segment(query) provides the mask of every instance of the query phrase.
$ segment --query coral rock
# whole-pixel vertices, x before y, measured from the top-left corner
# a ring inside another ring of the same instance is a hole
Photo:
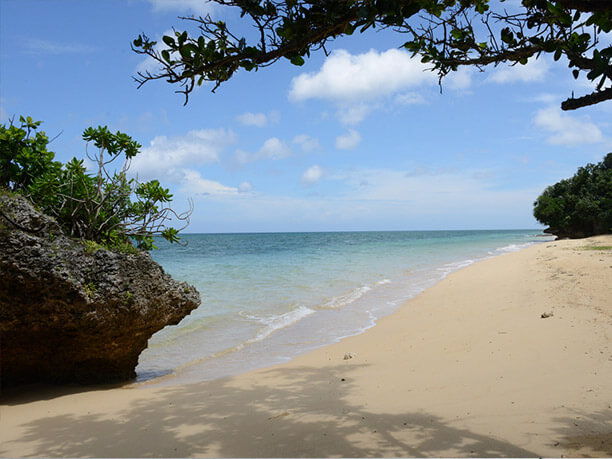
[[[55,220],[37,211],[23,197],[2,195],[0,201],[0,376],[2,387],[35,382],[72,383],[105,383],[125,381],[134,378],[139,354],[144,350],[151,335],[166,326],[176,324],[200,304],[200,295],[194,287],[174,280],[146,253],[130,254],[87,248],[82,242],[66,237]]]

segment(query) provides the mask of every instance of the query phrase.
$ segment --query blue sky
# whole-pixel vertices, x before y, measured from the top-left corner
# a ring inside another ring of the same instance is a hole
[[[257,72],[241,72],[212,94],[208,85],[194,91],[187,106],[174,87],[162,81],[151,82],[139,89],[131,76],[152,64],[130,50],[130,42],[142,32],[157,40],[174,27],[183,31],[187,25],[176,16],[209,12],[236,27],[244,27],[235,11],[212,7],[202,0],[38,0],[0,0],[0,117],[5,124],[12,115],[29,115],[44,122],[42,128],[51,137],[61,134],[50,146],[60,161],[86,156],[81,134],[85,127],[103,125],[129,134],[144,146],[130,170],[141,179],[158,178],[175,193],[174,208],[184,210],[190,197],[196,206],[188,232],[302,231],[539,228],[532,214],[532,203],[547,185],[572,175],[579,166],[601,160],[612,148],[612,102],[568,113],[561,112],[559,103],[575,90],[577,95],[588,91],[587,81],[574,81],[565,63],[544,58],[524,66],[491,68],[486,71],[464,70],[444,81],[441,95],[435,75],[398,48],[403,38],[387,30],[339,39],[329,45],[330,56],[318,52],[301,68],[283,61]]]

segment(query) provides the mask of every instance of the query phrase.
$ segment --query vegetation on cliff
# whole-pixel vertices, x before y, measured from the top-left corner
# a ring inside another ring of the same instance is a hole
[[[176,213],[169,205],[173,195],[156,180],[140,183],[127,175],[131,159],[139,153],[141,146],[127,134],[119,132],[113,133],[106,127],[88,128],[83,133],[83,139],[87,142],[93,144],[97,151],[86,155],[97,171],[93,174],[88,172],[83,159],[74,158],[65,164],[54,160],[55,154],[48,150],[49,139],[44,132],[37,130],[42,122],[21,116],[19,124],[0,125],[0,187],[25,195],[45,213],[55,218],[70,236],[99,243],[113,249],[130,250],[134,241],[139,249],[149,250],[155,247],[153,243],[154,237],[162,237],[171,242],[179,241],[178,232],[188,224],[192,209],[182,214]],[[112,172],[108,170],[111,164],[122,157],[123,163],[120,169]],[[182,223],[183,227],[178,229],[168,225],[172,219]]]
[[[20,117],[20,124],[0,125],[0,347],[2,351],[0,362],[1,387],[37,382],[80,383],[120,382],[134,378],[138,357],[153,334],[167,325],[176,324],[200,304],[200,295],[193,286],[173,280],[145,251],[154,247],[153,238],[159,236],[173,242],[178,241],[178,230],[167,225],[172,216],[185,224],[191,211],[178,216],[169,206],[173,196],[156,179],[142,184],[126,175],[131,160],[142,146],[122,132],[111,133],[107,127],[87,128],[82,138],[95,146],[96,153],[86,155],[97,172],[87,172],[84,160],[75,158],[65,164],[55,160],[55,154],[48,150],[49,139],[39,128],[41,123],[29,117]],[[124,165],[117,171],[109,172],[109,166],[122,157]]]
[[[534,215],[537,220],[549,227],[547,231],[560,237],[580,238],[599,234],[612,233],[612,153],[608,153],[601,163],[588,165],[579,168],[575,175],[546,188],[534,203]]]

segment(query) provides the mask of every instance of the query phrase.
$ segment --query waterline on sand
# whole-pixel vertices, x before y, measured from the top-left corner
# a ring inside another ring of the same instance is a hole
[[[451,231],[336,233],[307,233],[186,235],[187,247],[164,245],[153,255],[173,277],[194,284],[202,294],[203,304],[179,325],[162,330],[150,340],[149,347],[142,355],[137,369],[139,381],[173,384],[214,379],[289,360],[297,355],[359,333],[373,326],[377,320],[395,311],[400,305],[453,272],[482,259],[518,250],[545,239],[535,236],[536,230],[514,231]]]

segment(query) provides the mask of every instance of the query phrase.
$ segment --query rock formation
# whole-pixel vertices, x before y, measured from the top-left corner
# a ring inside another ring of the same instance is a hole
[[[39,381],[59,383],[95,383],[118,382],[134,378],[139,354],[144,350],[151,335],[165,326],[176,324],[200,304],[200,295],[193,286],[173,280],[147,253],[129,254],[113,252],[66,237],[55,220],[39,212],[23,197],[0,195],[0,378],[3,387]]]

